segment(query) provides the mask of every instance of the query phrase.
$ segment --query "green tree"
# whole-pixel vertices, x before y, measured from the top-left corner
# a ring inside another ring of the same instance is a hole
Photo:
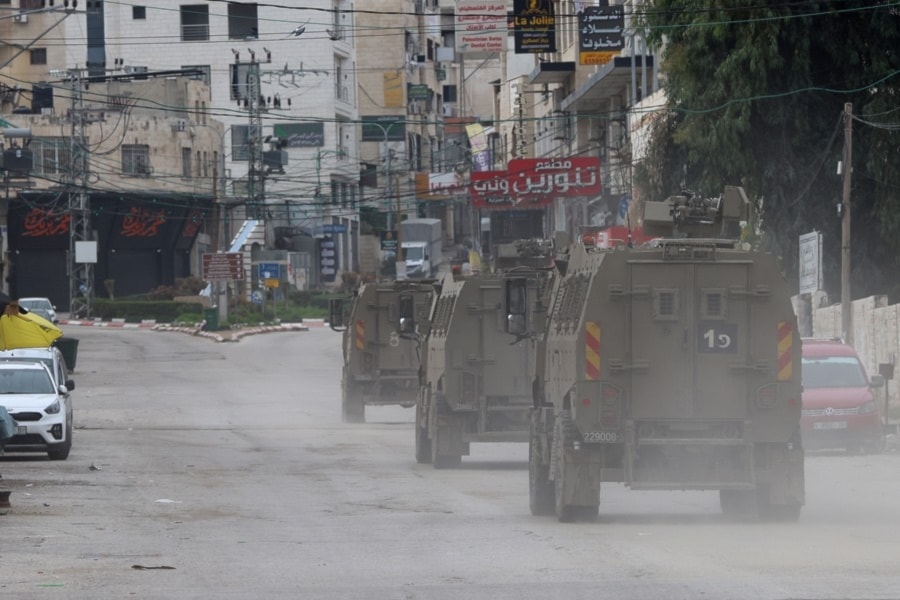
[[[851,102],[859,119],[853,123],[853,296],[887,292],[900,273],[897,257],[900,247],[900,129],[900,11],[893,1],[655,0],[641,11],[640,19],[652,42],[662,47],[662,69],[669,112],[655,123],[646,159],[635,168],[636,180],[647,198],[661,199],[682,185],[706,194],[716,194],[726,184],[742,184],[759,205],[765,240],[771,250],[781,255],[789,272],[796,272],[797,235],[816,228],[825,234],[826,288],[835,293],[839,290],[840,222],[836,208],[841,199],[841,181],[835,170],[843,149],[842,113],[845,102]]]

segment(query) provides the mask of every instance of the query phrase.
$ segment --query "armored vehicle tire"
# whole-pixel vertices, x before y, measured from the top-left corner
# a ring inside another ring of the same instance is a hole
[[[432,453],[432,463],[435,469],[455,468],[461,465],[461,455],[457,454],[448,455],[446,454],[440,454],[438,451],[439,429],[436,429],[432,438],[431,455]]]
[[[553,483],[549,478],[549,466],[541,463],[541,447],[540,438],[535,434],[533,426],[529,447],[529,485],[530,507],[532,516],[544,516],[554,514],[555,504],[555,491]]]
[[[720,504],[723,515],[729,519],[742,521],[755,519],[759,516],[757,499],[758,495],[757,490],[720,490]]]
[[[769,504],[764,507],[760,507],[760,518],[768,521],[785,523],[798,521],[802,510],[802,505],[795,504],[783,505],[775,505]]]
[[[365,422],[365,406],[361,398],[361,391],[357,385],[350,383],[345,383],[343,387],[342,402],[342,417],[344,422],[351,423],[361,423]]]
[[[432,448],[428,433],[427,421],[425,421],[427,392],[420,392],[420,396],[419,400],[416,404],[415,429],[415,455],[417,463],[422,464],[427,464],[432,462]]]
[[[569,412],[564,410],[556,416],[553,444],[554,444],[555,468],[554,486],[555,494],[555,512],[560,522],[572,522],[578,517],[580,506],[565,504],[566,472],[564,461],[564,450],[571,445],[573,437],[573,426]]]

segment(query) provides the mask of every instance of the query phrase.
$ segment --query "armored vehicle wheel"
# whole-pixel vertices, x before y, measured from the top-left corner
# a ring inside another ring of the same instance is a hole
[[[760,517],[765,520],[769,521],[785,523],[798,521],[802,510],[802,506],[797,504],[777,505],[768,504],[760,507]]]
[[[529,485],[530,509],[533,516],[553,515],[555,507],[555,492],[553,483],[549,480],[549,465],[542,464],[541,441],[537,435],[534,422],[535,416],[532,423],[532,429],[529,448]]]
[[[427,413],[426,404],[428,396],[427,392],[420,392],[420,396],[416,406],[415,429],[415,455],[417,463],[422,464],[427,464],[432,462],[432,449],[431,442],[428,436],[428,429],[426,417]]]
[[[343,387],[342,402],[342,417],[344,422],[351,423],[361,423],[365,422],[365,406],[362,400],[362,395],[361,391],[357,385],[345,382]]]
[[[555,511],[559,522],[573,522],[578,515],[578,506],[566,503],[565,493],[566,483],[566,472],[564,456],[565,449],[571,445],[573,433],[573,425],[568,411],[561,411],[556,417],[555,429],[553,442],[554,446],[555,468],[554,486],[555,494]]]
[[[754,518],[758,515],[757,510],[757,494],[756,490],[720,490],[720,504],[723,515],[730,519],[737,520],[748,520]]]
[[[438,450],[438,443],[441,433],[439,428],[436,428],[431,441],[432,443],[431,450],[433,467],[439,469],[454,468],[460,466],[461,462],[461,455],[457,454],[440,454]]]

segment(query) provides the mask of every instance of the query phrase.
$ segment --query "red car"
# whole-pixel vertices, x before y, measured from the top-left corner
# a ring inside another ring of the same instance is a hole
[[[884,433],[873,389],[883,386],[884,381],[881,375],[873,374],[870,379],[854,348],[840,341],[804,339],[802,343],[802,381],[803,385],[801,425],[804,447],[808,449],[824,449],[843,448],[852,453],[861,450],[868,452],[882,452],[885,442]]]

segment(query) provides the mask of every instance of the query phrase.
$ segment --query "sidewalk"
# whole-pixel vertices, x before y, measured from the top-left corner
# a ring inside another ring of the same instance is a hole
[[[157,331],[186,333],[192,335],[212,339],[218,342],[237,341],[244,337],[254,334],[293,331],[307,331],[311,328],[318,328],[328,326],[324,319],[308,319],[301,323],[287,323],[276,325],[261,325],[244,327],[239,329],[225,329],[214,331],[203,330],[204,322],[191,326],[186,326],[167,324],[159,324],[154,320],[143,320],[138,323],[128,323],[123,319],[113,319],[109,321],[103,321],[98,319],[86,320],[69,320],[66,315],[61,315],[58,325],[63,326],[116,328],[117,329],[147,329]]]

